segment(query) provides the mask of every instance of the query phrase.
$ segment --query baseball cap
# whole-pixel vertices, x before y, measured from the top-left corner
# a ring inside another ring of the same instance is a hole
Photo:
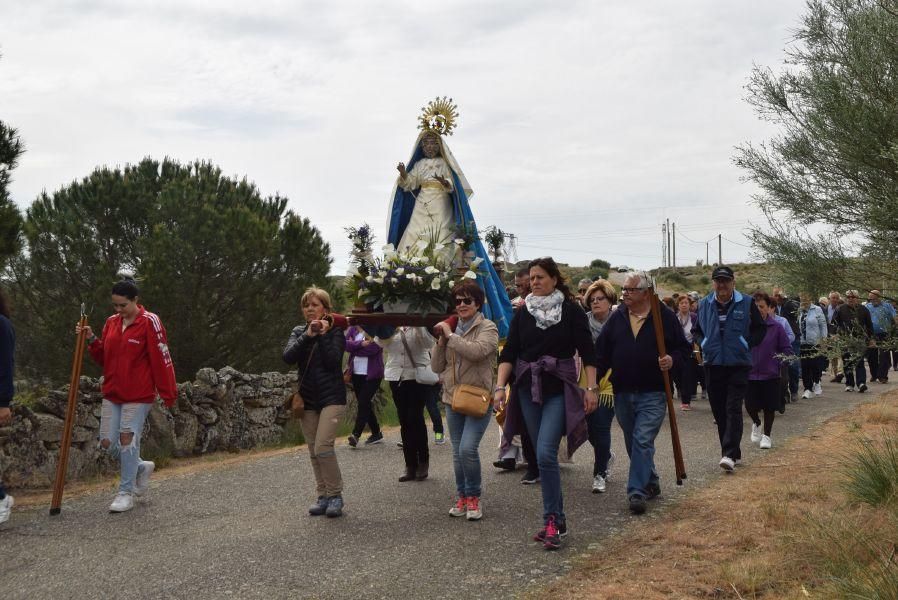
[[[714,279],[722,278],[723,279],[734,279],[734,275],[733,270],[729,267],[724,265],[720,265],[714,269],[711,278]]]

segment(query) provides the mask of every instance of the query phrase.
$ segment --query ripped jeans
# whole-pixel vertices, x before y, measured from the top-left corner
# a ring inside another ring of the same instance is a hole
[[[131,403],[117,404],[103,398],[99,440],[100,448],[113,458],[120,458],[120,481],[119,492],[132,493],[141,462],[140,453],[140,440],[147,415],[152,407],[152,403]]]

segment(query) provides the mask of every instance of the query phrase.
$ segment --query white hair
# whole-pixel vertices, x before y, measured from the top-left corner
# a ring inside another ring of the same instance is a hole
[[[646,289],[652,286],[652,278],[644,271],[631,271],[626,273],[624,281],[627,281],[634,278],[638,280],[638,287],[641,289]]]

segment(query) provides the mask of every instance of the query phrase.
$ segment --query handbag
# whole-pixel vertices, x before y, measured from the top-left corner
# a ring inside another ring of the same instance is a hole
[[[300,379],[298,380],[296,390],[288,399],[286,407],[292,417],[300,420],[304,415],[304,401],[300,393],[301,385],[308,370],[312,357],[317,346],[317,344],[315,344],[310,352],[308,361]]]
[[[414,358],[406,339],[404,331],[400,331],[401,340],[406,352],[413,363],[415,368],[415,381],[424,385],[436,385],[439,381],[439,375],[432,370],[429,365],[419,365],[414,362]]]
[[[455,357],[455,352],[452,352],[450,360],[450,368],[453,379],[454,388],[451,400],[451,407],[453,411],[464,415],[476,418],[482,417],[488,412],[492,399],[489,390],[474,385],[464,384],[457,384],[456,376]]]

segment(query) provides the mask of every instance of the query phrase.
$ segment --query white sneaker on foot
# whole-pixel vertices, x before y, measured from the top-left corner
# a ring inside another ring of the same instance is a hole
[[[803,400],[804,399],[808,399],[812,398],[813,394],[811,390],[807,389],[806,389],[802,395]]]
[[[770,449],[772,446],[772,441],[770,437],[764,434],[761,438],[759,445],[760,449]]]
[[[9,518],[11,513],[11,509],[14,504],[14,500],[11,495],[7,494],[2,501],[0,499],[0,524],[7,522]]]
[[[606,492],[606,480],[601,474],[597,474],[594,479],[592,487],[592,493],[602,493]]]
[[[735,467],[735,460],[725,456],[720,459],[719,466],[727,472],[732,472]]]
[[[855,390],[856,389],[852,386],[846,386],[844,391],[847,392],[854,392]]]
[[[813,393],[817,396],[822,396],[823,394],[822,386],[820,382],[816,382],[818,383],[815,383],[813,389]]]
[[[466,519],[469,521],[474,521],[482,519],[482,505],[479,497],[467,497],[467,506]]]
[[[455,505],[449,510],[449,515],[455,517],[466,516],[467,512],[467,497],[459,497]]]
[[[757,443],[760,441],[762,434],[762,427],[753,423],[752,425],[751,434],[750,438],[752,443]]]
[[[132,494],[127,492],[118,492],[109,508],[109,512],[125,512],[132,509],[134,503]]]
[[[148,490],[150,478],[155,468],[155,463],[151,461],[142,461],[139,466],[134,488],[133,493],[137,496],[141,496],[147,492]]]

